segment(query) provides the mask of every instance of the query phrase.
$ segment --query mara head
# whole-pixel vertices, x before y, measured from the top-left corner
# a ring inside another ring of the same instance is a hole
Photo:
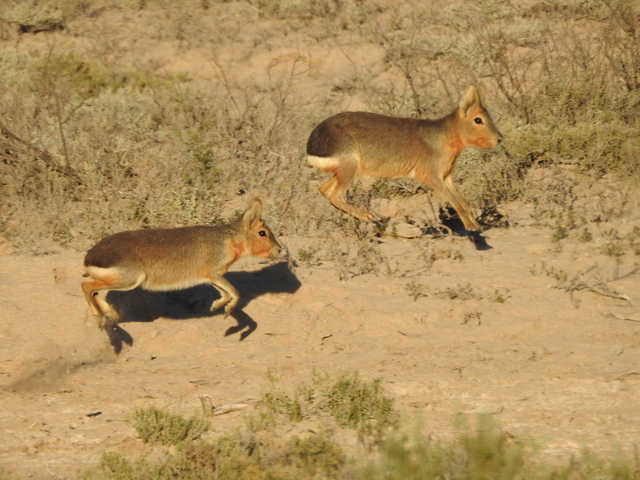
[[[261,217],[262,211],[262,202],[257,198],[252,200],[247,209],[242,216],[241,220],[246,237],[248,250],[249,254],[256,257],[270,257],[278,255],[281,250],[280,245],[271,231],[266,225]]]
[[[484,88],[481,86],[476,87],[470,86],[467,92],[461,100],[458,107],[457,116],[460,136],[464,145],[487,149],[494,148],[502,141],[502,136],[494,124],[492,119],[484,105]]]

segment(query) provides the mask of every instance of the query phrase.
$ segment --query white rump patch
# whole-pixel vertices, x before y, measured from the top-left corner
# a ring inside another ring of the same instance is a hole
[[[105,268],[94,266],[88,266],[84,269],[94,280],[107,279],[112,279],[118,282],[127,277],[126,270],[116,267]],[[125,289],[117,289],[120,290],[131,290],[141,285],[145,280],[145,273],[141,272],[135,282],[132,286]]]
[[[332,170],[336,168],[339,164],[338,158],[330,157],[321,157],[310,155],[308,155],[307,158],[309,165],[310,165],[321,170]]]

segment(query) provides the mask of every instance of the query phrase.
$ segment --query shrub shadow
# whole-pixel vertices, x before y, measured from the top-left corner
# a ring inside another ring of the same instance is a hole
[[[150,291],[139,288],[128,291],[112,291],[108,293],[106,299],[118,313],[120,318],[118,324],[130,322],[151,322],[160,317],[179,320],[213,316],[223,312],[222,308],[211,313],[210,309],[213,302],[221,296],[212,285],[204,284],[181,290],[165,292]],[[241,332],[240,340],[243,340],[257,328],[257,323],[242,310],[252,300],[266,293],[295,293],[302,284],[284,261],[280,262],[253,272],[228,272],[225,276],[240,293],[240,301],[231,316],[236,320],[237,324],[226,331],[225,336]],[[120,352],[124,343],[132,346],[133,338],[118,325],[107,325],[105,329],[116,354]]]

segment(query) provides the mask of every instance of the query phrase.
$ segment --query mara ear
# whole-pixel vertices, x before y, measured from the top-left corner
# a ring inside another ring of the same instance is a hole
[[[262,202],[257,198],[252,201],[247,209],[243,215],[243,223],[246,229],[251,228],[252,224],[257,221],[261,220],[262,206]]]
[[[479,100],[480,107],[485,105],[485,89],[482,85],[478,85],[476,88]]]
[[[460,101],[459,105],[459,109],[465,117],[471,114],[475,110],[481,106],[481,99],[480,95],[478,91],[475,86],[470,86],[465,95]]]

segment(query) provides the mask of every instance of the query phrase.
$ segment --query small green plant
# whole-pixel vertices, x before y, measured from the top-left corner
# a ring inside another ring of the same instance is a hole
[[[297,254],[299,262],[303,265],[308,267],[317,266],[322,263],[317,259],[316,255],[318,251],[317,249],[311,249],[300,249]]]
[[[548,276],[554,278],[559,284],[569,281],[569,273],[564,270],[556,268],[552,266],[548,266],[545,262],[542,262],[540,268],[540,273],[543,273]],[[532,273],[534,273],[535,265],[532,269]]]
[[[551,238],[553,242],[557,243],[564,239],[568,236],[569,228],[562,224],[560,220],[557,220],[553,228],[553,232]]]
[[[388,228],[391,218],[389,217],[385,217],[378,220],[373,221],[374,230],[374,234],[379,237],[384,235]],[[392,236],[395,238],[397,237],[397,232],[393,226]]]
[[[511,297],[507,294],[511,291],[507,288],[502,289],[496,288],[493,294],[490,298],[491,301],[498,303],[505,303],[508,298],[510,298]]]
[[[147,443],[169,445],[176,445],[184,441],[192,440],[199,437],[209,429],[209,423],[200,417],[193,417],[186,419],[180,416],[171,414],[153,407],[135,411],[133,418],[134,427],[142,440]]]
[[[472,286],[468,283],[463,285],[459,284],[455,287],[447,287],[445,291],[439,294],[441,297],[446,298],[453,300],[467,300],[479,298],[474,292]]]
[[[624,256],[624,247],[621,239],[616,229],[612,227],[610,230],[606,231],[603,235],[606,241],[602,248],[602,251],[605,255],[616,258]]]
[[[425,285],[413,281],[405,285],[405,289],[409,295],[409,296],[413,298],[414,302],[417,301],[418,298],[427,296],[427,293],[425,291]]]
[[[330,2],[326,2],[322,0],[259,0],[255,3],[260,16],[266,18],[275,18],[282,19],[291,17],[305,19],[310,19],[317,16],[322,17],[329,15],[331,13]]]
[[[593,238],[592,234],[591,233],[586,226],[584,228],[581,232],[578,238],[578,240],[584,243],[591,242]]]

